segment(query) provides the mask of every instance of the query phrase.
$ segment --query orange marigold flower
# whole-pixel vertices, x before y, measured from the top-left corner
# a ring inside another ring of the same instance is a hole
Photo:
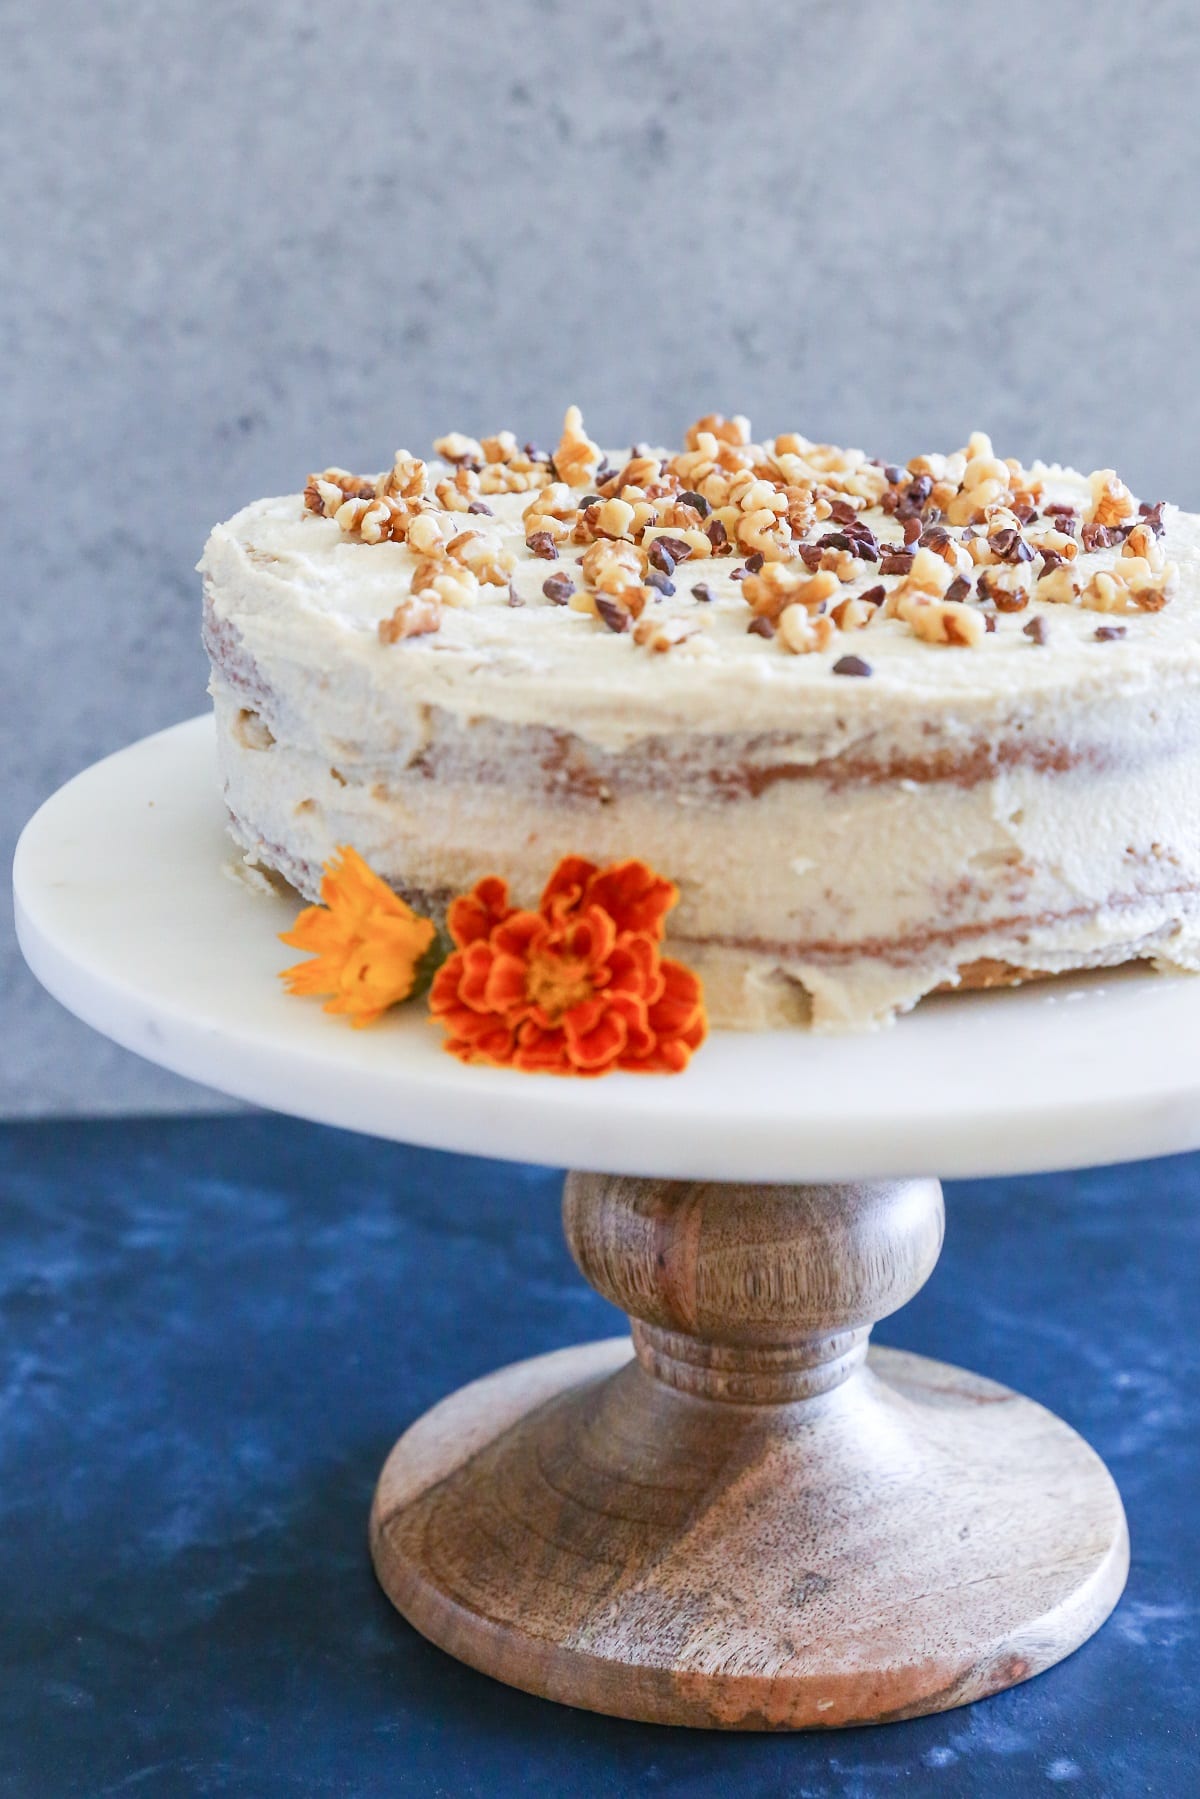
[[[309,906],[301,913],[291,931],[281,934],[282,943],[313,954],[314,959],[281,971],[291,994],[329,995],[324,1011],[348,1014],[356,1028],[375,1022],[389,1007],[406,998],[414,987],[417,965],[433,943],[437,932],[432,922],[419,916],[376,874],[353,848],[344,845],[325,867],[321,887],[322,905]]]
[[[679,897],[677,888],[640,861],[630,860],[602,869],[578,856],[561,860],[545,888],[537,912],[510,907],[506,882],[492,875],[450,905],[447,924],[457,948],[435,974],[430,996],[430,1012],[449,1033],[444,1048],[463,1061],[509,1065],[524,1071],[595,1076],[614,1070],[679,1073],[705,1037],[707,1027],[701,985],[692,971],[660,954],[664,915]]]

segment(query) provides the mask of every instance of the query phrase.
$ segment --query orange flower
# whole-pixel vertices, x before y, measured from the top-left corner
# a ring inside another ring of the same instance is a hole
[[[344,845],[324,869],[321,891],[323,905],[306,907],[290,932],[281,934],[281,942],[313,954],[314,958],[281,972],[291,994],[331,996],[323,1010],[348,1014],[356,1028],[369,1024],[412,992],[417,965],[437,936],[434,924],[416,914],[367,864],[354,849]]]
[[[485,878],[449,908],[448,926],[457,948],[436,973],[430,995],[430,1012],[449,1033],[445,1048],[461,1060],[514,1066],[524,1071],[598,1076],[611,1070],[678,1072],[685,1067],[707,1030],[700,982],[689,969],[660,955],[664,915],[678,899],[676,887],[634,859],[601,870],[581,857],[566,857],[557,866],[535,911],[510,908],[506,883],[496,876]]]

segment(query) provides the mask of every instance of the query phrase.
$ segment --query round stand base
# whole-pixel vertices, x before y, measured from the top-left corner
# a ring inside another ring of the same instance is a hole
[[[866,1366],[832,1391],[789,1404],[722,1404],[678,1391],[644,1371],[624,1337],[519,1362],[455,1393],[422,1417],[396,1445],[382,1473],[371,1517],[371,1547],[379,1579],[394,1604],[421,1633],[463,1661],[513,1686],[579,1707],[639,1721],[734,1729],[791,1729],[876,1723],[952,1708],[1017,1683],[1062,1659],[1096,1631],[1118,1599],[1128,1570],[1128,1539],[1120,1497],[1103,1463],[1075,1432],[1045,1409],[993,1382],[924,1357],[872,1347]]]

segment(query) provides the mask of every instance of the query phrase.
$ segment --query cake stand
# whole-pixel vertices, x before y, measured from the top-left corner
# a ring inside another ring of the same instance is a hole
[[[404,1615],[433,1642],[504,1682],[581,1707],[655,1722],[748,1729],[852,1725],[947,1709],[1011,1685],[1057,1662],[1096,1630],[1121,1594],[1129,1558],[1121,1499],[1100,1459],[1062,1420],[989,1379],[917,1356],[868,1346],[870,1327],[914,1295],[936,1263],[944,1227],[939,1173],[978,1176],[1114,1161],[1200,1146],[1200,981],[1133,971],[929,1002],[893,1029],[859,1037],[715,1034],[685,1075],[573,1081],[458,1065],[417,1006],[359,1033],[281,990],[276,932],[292,923],[296,905],[231,876],[209,719],[197,719],[134,745],[69,782],[30,822],[17,849],[15,880],[19,937],[34,972],[67,1007],[118,1042],[182,1074],[266,1107],[411,1143],[572,1167],[563,1198],[567,1240],[585,1278],[632,1317],[632,1337],[567,1349],[504,1369],[440,1402],[401,1438],[383,1470],[371,1517],[371,1548],[381,1583]]]

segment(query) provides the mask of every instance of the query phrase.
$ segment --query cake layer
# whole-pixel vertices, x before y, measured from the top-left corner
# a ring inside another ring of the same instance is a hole
[[[339,843],[352,843],[385,878],[433,911],[485,872],[500,873],[520,899],[533,901],[558,857],[580,849],[602,862],[636,854],[673,873],[682,897],[668,924],[675,952],[704,975],[714,1022],[755,1026],[808,1019],[819,1026],[875,1021],[957,976],[960,965],[987,957],[1048,971],[1156,954],[1189,966],[1195,954],[1200,860],[1194,831],[1179,831],[1179,799],[1200,806],[1200,720],[1190,702],[1168,723],[1169,703],[1142,696],[1140,722],[1129,704],[1127,741],[1141,750],[1115,765],[1103,744],[1079,742],[1068,767],[1058,755],[1030,756],[983,778],[894,778],[805,765],[804,779],[743,785],[738,799],[716,775],[723,767],[753,767],[754,746],[729,739],[676,783],[662,779],[654,746],[615,757],[567,737],[561,752],[574,777],[546,765],[539,742],[521,749],[513,729],[429,717],[423,748],[368,762],[286,742],[217,675],[213,678],[222,774],[238,840],[254,858],[278,869],[309,898],[317,898],[321,867]]]

